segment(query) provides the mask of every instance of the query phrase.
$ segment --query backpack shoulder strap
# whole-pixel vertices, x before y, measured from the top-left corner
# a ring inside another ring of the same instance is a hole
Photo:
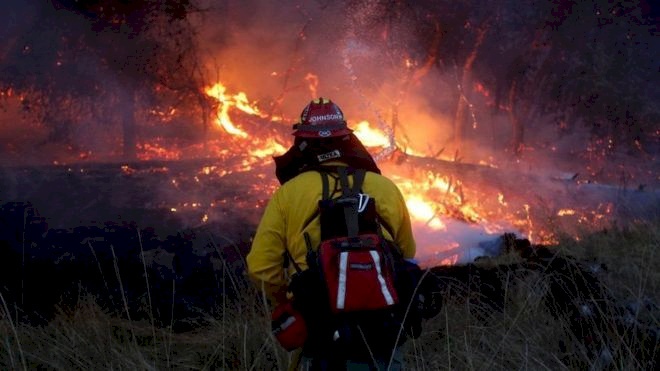
[[[341,183],[342,194],[346,196],[353,195],[357,195],[361,190],[366,174],[366,170],[362,169],[354,169],[343,167],[337,167],[337,172],[339,175],[339,179]],[[349,173],[353,175],[353,185],[349,187],[348,177]]]
[[[356,194],[360,193],[363,185],[366,174],[366,170],[362,169],[356,169],[353,175],[353,181],[352,194]]]
[[[339,177],[332,174],[337,168],[326,166],[320,166],[313,169],[313,170],[318,172],[321,176],[322,184],[322,200],[331,199],[339,189]],[[331,176],[335,181],[334,187],[331,191],[329,180]]]
[[[364,180],[366,170],[360,169],[355,170],[353,174],[353,186],[351,187],[348,180],[348,170],[344,167],[338,167],[337,170],[341,184],[342,192],[341,202],[343,207],[346,226],[347,228],[347,234],[349,238],[357,237],[359,232],[358,211],[358,196]]]

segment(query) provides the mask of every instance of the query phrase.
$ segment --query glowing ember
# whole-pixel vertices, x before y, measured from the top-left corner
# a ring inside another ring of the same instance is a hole
[[[576,211],[572,209],[562,209],[558,211],[557,214],[559,216],[575,215],[576,213]]]
[[[139,143],[136,145],[138,150],[138,159],[145,161],[156,159],[163,160],[177,160],[181,159],[182,155],[181,151],[164,146],[160,143],[156,142],[150,143]]]
[[[136,172],[136,170],[132,168],[127,165],[122,165],[121,168],[122,172],[127,175],[130,175]]]

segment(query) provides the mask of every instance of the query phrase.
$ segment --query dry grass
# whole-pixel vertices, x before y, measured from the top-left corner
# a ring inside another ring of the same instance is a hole
[[[67,311],[60,311],[52,322],[42,328],[21,324],[15,326],[6,315],[0,324],[3,345],[0,349],[0,369],[142,369],[146,370],[175,369],[247,369],[259,370],[285,367],[289,357],[275,345],[266,330],[270,324],[266,322],[265,312],[254,306],[227,307],[222,318],[210,318],[204,326],[193,332],[175,333],[168,328],[154,328],[150,321],[131,321],[114,316],[98,307],[91,296],[84,297],[77,307]]]
[[[44,327],[34,327],[14,321],[12,304],[3,302],[0,308],[0,369],[207,369],[250,370],[287,369],[290,356],[276,345],[270,335],[265,307],[256,292],[248,292],[240,301],[222,304],[219,318],[209,318],[207,323],[194,332],[174,333],[168,328],[156,328],[151,321],[137,321],[114,315],[99,307],[92,296],[82,297],[77,307],[60,311],[54,320]],[[537,271],[519,271],[502,277],[506,295],[504,311],[492,310],[485,300],[465,300],[471,293],[447,297],[439,314],[426,322],[421,336],[405,344],[407,370],[501,370],[522,369],[543,370],[580,369],[651,369],[651,365],[644,363],[637,352],[643,345],[655,348],[647,336],[618,330],[620,312],[602,312],[598,318],[606,318],[607,322],[589,323],[590,318],[585,318],[585,325],[600,326],[596,334],[608,345],[609,354],[590,352],[582,340],[571,334],[569,320],[553,316],[558,309],[547,304],[548,282],[546,275]],[[583,261],[603,262],[608,269],[601,279],[616,306],[630,306],[628,321],[647,325],[657,331],[660,326],[660,312],[656,306],[660,301],[660,282],[658,245],[660,238],[658,223],[642,223],[630,227],[585,236],[581,241],[565,240],[556,248],[563,254],[579,257]],[[512,261],[508,255],[503,261]]]

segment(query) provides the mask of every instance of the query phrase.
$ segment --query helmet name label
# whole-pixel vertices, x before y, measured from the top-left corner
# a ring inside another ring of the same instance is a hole
[[[339,150],[333,150],[333,151],[326,153],[318,155],[317,156],[319,162],[327,161],[328,160],[341,157],[341,154]]]
[[[308,120],[312,125],[317,122],[322,121],[326,121],[343,120],[343,115],[339,114],[326,114],[324,115],[314,115],[308,118]]]

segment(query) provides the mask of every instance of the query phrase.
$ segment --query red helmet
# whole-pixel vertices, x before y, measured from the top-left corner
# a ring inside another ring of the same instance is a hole
[[[292,134],[297,137],[314,138],[319,138],[336,137],[349,134],[354,130],[348,129],[343,113],[339,107],[329,99],[321,97],[311,101],[303,110],[300,117],[300,122],[292,126],[296,131]]]

